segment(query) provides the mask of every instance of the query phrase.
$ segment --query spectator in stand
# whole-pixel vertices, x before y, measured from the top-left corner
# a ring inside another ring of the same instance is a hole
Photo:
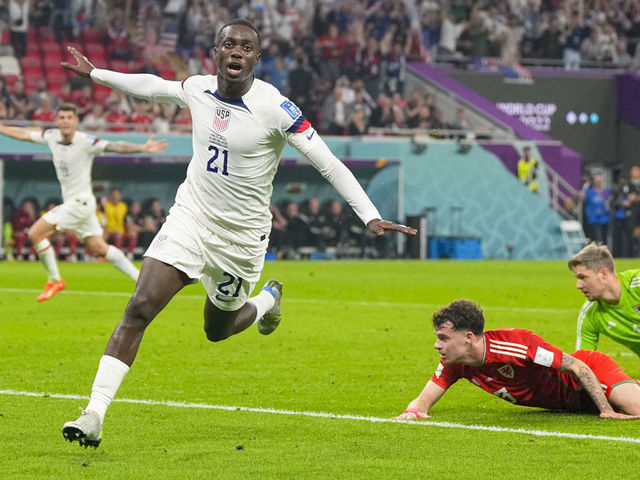
[[[406,76],[406,58],[403,49],[403,44],[399,41],[395,41],[389,50],[382,49],[382,66],[384,82],[384,92],[390,95],[396,92],[403,93]]]
[[[563,57],[565,70],[579,70],[581,61],[581,45],[585,39],[589,36],[589,29],[584,22],[584,3],[579,1],[577,10],[568,13],[568,21],[565,30],[564,52]],[[568,1],[566,4],[567,8],[570,8]]]
[[[404,110],[407,103],[406,101],[399,92],[395,92],[392,96],[391,101],[392,118],[392,122],[391,127],[401,128],[405,128],[406,126],[405,114]]]
[[[192,121],[189,109],[187,108],[181,108],[176,111],[172,123],[177,126],[177,133],[190,133],[192,129],[191,130]]]
[[[104,107],[98,102],[94,102],[92,106],[90,111],[83,117],[81,124],[83,130],[94,131],[107,131],[107,122],[105,118],[104,111]]]
[[[365,113],[364,107],[360,104],[356,104],[352,113],[347,123],[346,128],[346,134],[352,136],[357,136],[366,135],[368,131],[368,119]]]
[[[63,82],[60,88],[60,93],[56,97],[55,108],[64,103],[73,103],[73,94],[70,82]]]
[[[531,156],[531,147],[526,145],[523,149],[523,155],[518,162],[517,166],[518,176],[521,183],[534,193],[537,193],[539,185],[538,174],[539,163],[537,158]]]
[[[549,24],[548,28],[545,28],[537,43],[536,55],[542,58],[549,59],[559,59],[563,58],[564,47],[564,43],[562,25],[556,15],[552,15]]]
[[[325,229],[325,241],[327,246],[334,247],[338,247],[347,241],[349,233],[348,234],[349,224],[343,210],[342,204],[337,200],[331,202],[328,218]]]
[[[616,31],[611,23],[606,22],[602,28],[602,32],[599,36],[600,49],[602,53],[602,60],[609,62],[614,62],[616,58],[616,50],[618,41],[618,37]]]
[[[592,28],[589,35],[582,43],[581,46],[581,54],[584,59],[588,61],[593,61],[593,62],[602,60],[602,54],[600,46],[599,37],[599,32],[597,28]]]
[[[451,126],[452,129],[457,130],[471,130],[471,125],[468,119],[466,110],[462,108],[458,108],[456,112],[456,118],[454,122]]]
[[[50,101],[49,105],[52,106],[56,103],[56,99],[55,95],[49,92],[47,82],[45,78],[38,78],[36,85],[36,91],[28,96],[29,105],[31,110],[34,111],[42,107],[42,102],[44,98],[48,98]]]
[[[627,184],[628,196],[628,200],[630,204],[631,213],[630,226],[632,233],[632,243],[631,247],[632,251],[632,256],[636,257],[640,256],[640,166],[635,165],[630,168],[630,177]]]
[[[442,112],[439,108],[435,107],[431,111],[431,117],[428,123],[428,128],[435,132],[439,130],[443,130],[448,128],[448,125],[444,121]]]
[[[329,24],[327,32],[320,36],[316,42],[316,48],[320,51],[320,55],[323,61],[321,67],[321,75],[333,81],[339,77],[341,72],[341,64],[346,47],[346,43],[340,34],[338,23]]]
[[[314,76],[309,64],[308,58],[303,49],[299,46],[294,52],[294,66],[289,72],[288,80],[289,92],[289,97],[309,118],[313,118],[311,112],[315,110],[315,105],[312,99],[312,93],[314,80]]]
[[[146,133],[151,132],[151,126],[153,123],[153,117],[149,114],[150,104],[145,100],[133,100],[132,102],[133,112],[128,119],[128,123],[136,124],[135,131],[137,132]]]
[[[105,120],[107,124],[107,130],[110,132],[122,132],[128,130],[127,123],[127,115],[120,110],[119,103],[114,99],[108,99],[107,104],[107,113],[105,116]]]
[[[37,209],[34,201],[30,199],[25,199],[21,206],[14,214],[11,221],[14,239],[15,251],[15,255],[16,259],[21,260],[23,259],[23,248],[28,241],[28,231],[37,219]],[[30,259],[35,257],[35,253],[31,247],[32,252],[28,255]]]
[[[10,106],[10,97],[11,93],[7,84],[7,82],[5,78],[4,77],[0,77],[0,103],[2,103],[8,110]]]
[[[269,239],[269,245],[268,250],[271,252],[276,253],[282,249],[286,242],[286,233],[288,221],[277,206],[271,203],[269,209],[272,215],[272,227]]]
[[[457,50],[457,42],[462,32],[466,27],[466,22],[462,22],[456,23],[455,19],[449,7],[443,7],[443,11],[441,12],[440,35],[438,46],[438,57],[451,57],[455,55]]]
[[[135,248],[139,246],[145,249],[149,246],[157,230],[157,229],[150,216],[145,214],[142,210],[140,202],[134,200],[131,204],[125,220],[125,226],[128,249],[127,257],[132,260],[135,253]]]
[[[478,8],[474,7],[466,27],[460,35],[457,44],[457,48],[465,55],[471,57],[485,57],[490,56],[490,46],[489,31]]]
[[[126,203],[122,201],[121,191],[117,188],[113,188],[108,197],[107,201],[104,205],[104,211],[106,219],[106,238],[107,242],[112,244],[119,249],[122,249],[123,239],[125,231],[125,219],[127,214],[128,208]]]
[[[327,221],[327,218],[321,207],[321,205],[317,197],[311,197],[307,203],[305,213],[308,219],[309,233],[309,244],[316,247],[320,250],[324,250],[326,246],[325,243],[325,229]]]
[[[289,254],[292,258],[297,258],[297,251],[300,247],[309,246],[309,231],[308,218],[300,213],[297,203],[290,201],[286,207],[286,216],[287,222],[285,243],[290,251]]]
[[[524,29],[520,26],[518,18],[514,15],[510,13],[506,24],[499,24],[494,35],[494,39],[498,41],[500,45],[500,56],[502,60],[518,62],[520,59],[520,49],[522,40],[524,33]]]
[[[167,107],[169,107],[159,103],[153,103],[151,109],[152,109],[151,113],[153,121],[152,125],[153,131],[159,134],[166,134],[170,132],[170,126],[167,115],[165,109]]]
[[[615,54],[614,62],[618,67],[628,69],[632,69],[634,61],[628,50],[628,40],[626,36],[622,36],[618,38]]]
[[[586,220],[589,225],[592,240],[599,243],[606,244],[607,241],[608,227],[610,221],[609,208],[609,204],[611,192],[608,188],[603,188],[603,179],[601,174],[593,174],[593,185],[585,190],[585,208]]]
[[[143,56],[143,63],[136,71],[136,73],[145,73],[160,76],[159,69],[155,66],[154,61],[152,56],[148,54]],[[174,80],[172,77],[168,80]]]
[[[75,104],[78,112],[78,116],[82,117],[90,111],[95,100],[94,96],[93,87],[91,83],[84,83],[79,90],[74,90],[71,95],[72,103]]]
[[[148,213],[147,218],[150,223],[146,223],[151,231],[155,228],[156,233],[160,228],[166,221],[166,213],[161,203],[158,199],[153,199],[150,204]]]
[[[41,102],[41,107],[35,110],[32,115],[32,121],[37,122],[44,124],[51,124],[55,122],[56,116],[56,111],[52,108],[51,99],[47,96],[43,96]]]
[[[364,81],[364,87],[369,94],[374,98],[378,97],[381,86],[381,54],[378,41],[373,37],[369,37],[365,47],[360,51],[356,59],[359,73],[359,78]]]
[[[621,174],[616,186],[612,193],[611,197],[612,221],[612,254],[617,258],[627,258],[631,256],[632,224],[631,196],[629,183]]]
[[[29,0],[9,0],[8,5],[8,15],[10,35],[10,40],[16,57],[20,58],[25,56],[27,45],[27,32],[29,28]]]
[[[128,61],[133,60],[134,55],[127,28],[123,16],[123,12],[119,9],[117,9],[107,32],[108,38],[108,46],[109,58],[114,59]]]
[[[13,91],[9,97],[9,103],[13,109],[13,117],[18,117],[21,113],[26,119],[29,112],[29,100],[24,92],[24,82],[21,80],[17,80],[13,85]]]

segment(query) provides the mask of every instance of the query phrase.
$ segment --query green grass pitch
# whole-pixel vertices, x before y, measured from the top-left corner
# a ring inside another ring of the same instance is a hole
[[[202,329],[203,287],[186,287],[148,328],[138,356],[116,398],[193,404],[189,407],[114,401],[106,417],[101,447],[93,451],[63,441],[61,424],[77,416],[86,399],[60,397],[55,394],[87,396],[103,349],[127,302],[134,285],[108,264],[61,264],[68,290],[42,305],[35,300],[46,279],[40,263],[0,263],[0,443],[0,479],[210,479],[287,478],[410,479],[418,478],[617,479],[638,478],[640,444],[586,435],[640,439],[640,422],[603,421],[594,416],[562,414],[511,405],[461,380],[432,408],[433,421],[396,423],[348,419],[344,415],[387,419],[400,413],[433,373],[438,361],[430,319],[434,309],[462,296],[484,305],[488,328],[513,327],[532,329],[567,352],[574,351],[577,312],[583,300],[564,262],[471,262],[365,261],[361,262],[278,262],[266,264],[262,281],[275,276],[284,282],[283,323],[273,335],[264,338],[254,328],[220,343],[208,343]],[[640,358],[629,355],[623,347],[605,339],[600,349],[612,355],[633,378],[640,378]],[[336,418],[276,414],[267,409],[334,414]],[[194,405],[264,408],[268,411],[200,408]],[[502,427],[508,431],[470,430],[467,426]],[[635,267],[637,262],[618,262],[618,270]],[[446,428],[432,422],[450,422],[461,426]],[[514,430],[551,432],[549,437]],[[46,395],[9,394],[8,391],[42,393]],[[577,434],[575,438],[561,437],[558,433]]]

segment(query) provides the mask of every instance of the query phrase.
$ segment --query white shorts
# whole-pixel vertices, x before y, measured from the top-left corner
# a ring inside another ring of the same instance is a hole
[[[197,222],[186,208],[174,205],[171,209],[166,221],[158,232],[144,255],[173,266],[187,275],[195,284],[201,279],[209,298],[215,306],[225,311],[236,311],[244,305],[260,277],[264,262],[268,238],[252,246],[242,246],[222,238]]]
[[[103,230],[96,215],[96,202],[94,197],[86,197],[84,198],[77,198],[58,205],[43,215],[44,220],[50,224],[58,231],[63,231],[70,230],[74,231],[81,240],[94,236],[103,236]]]

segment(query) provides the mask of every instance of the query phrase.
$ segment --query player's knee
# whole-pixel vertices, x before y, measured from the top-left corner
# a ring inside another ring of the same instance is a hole
[[[146,297],[134,294],[126,308],[124,317],[125,321],[133,326],[142,328],[143,329],[152,321],[156,314],[156,308],[155,310],[153,299],[147,298]]]

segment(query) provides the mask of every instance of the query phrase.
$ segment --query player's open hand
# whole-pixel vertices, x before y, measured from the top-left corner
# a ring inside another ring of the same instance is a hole
[[[393,418],[400,420],[426,419],[432,418],[427,414],[423,412],[416,408],[409,408],[401,414]]]
[[[367,227],[370,231],[378,236],[383,236],[386,230],[397,231],[405,234],[412,235],[416,235],[417,230],[413,228],[386,220],[376,219],[369,221]]]
[[[600,418],[606,419],[629,420],[639,420],[640,416],[636,415],[631,415],[620,413],[611,410],[609,411],[605,411],[600,413]]]
[[[74,58],[78,64],[77,65],[73,65],[67,62],[61,62],[61,66],[64,68],[72,71],[78,75],[84,77],[89,78],[91,71],[95,68],[84,55],[79,52],[73,46],[68,46],[68,51]]]
[[[143,151],[147,153],[159,153],[165,150],[168,146],[167,141],[163,139],[161,140],[155,141],[155,134],[153,134],[146,143],[143,147]]]

